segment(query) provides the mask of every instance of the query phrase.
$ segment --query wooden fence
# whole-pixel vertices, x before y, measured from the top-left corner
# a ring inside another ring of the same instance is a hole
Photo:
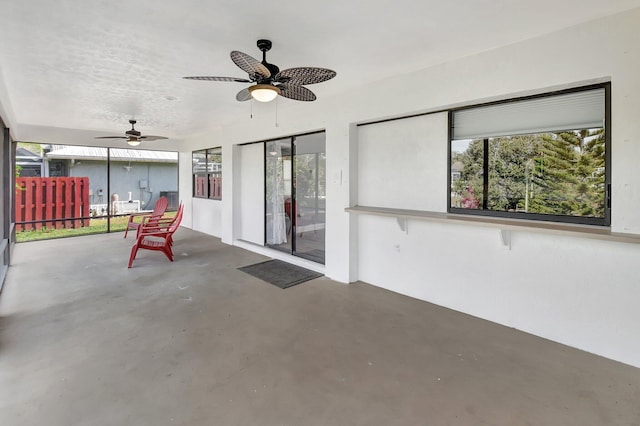
[[[89,181],[89,177],[60,177],[50,178],[28,177],[17,177],[16,181],[15,214],[17,231],[40,229],[44,226],[48,228],[77,228],[90,225]]]

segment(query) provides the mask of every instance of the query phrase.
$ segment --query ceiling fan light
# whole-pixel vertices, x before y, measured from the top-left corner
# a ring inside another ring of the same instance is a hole
[[[258,84],[248,88],[249,91],[254,99],[260,102],[269,102],[275,99],[280,93],[280,89],[277,87],[270,84]]]
[[[126,142],[131,146],[136,146],[140,145],[140,141],[137,139],[131,138]]]

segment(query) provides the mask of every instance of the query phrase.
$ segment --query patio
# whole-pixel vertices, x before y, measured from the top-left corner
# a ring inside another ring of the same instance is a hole
[[[17,244],[0,302],[0,425],[233,425],[237,424],[286,425],[381,425],[574,424],[579,425],[636,424],[640,418],[640,370],[617,362],[362,283],[343,285],[322,277],[283,291],[236,269],[268,258],[221,242],[218,238],[181,228],[175,239],[176,262],[170,263],[160,253],[140,252],[133,269],[126,269],[131,241],[118,233]]]

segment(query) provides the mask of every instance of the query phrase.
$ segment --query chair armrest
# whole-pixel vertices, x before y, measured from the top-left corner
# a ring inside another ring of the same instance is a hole
[[[137,213],[132,213],[129,215],[130,217],[147,216],[152,216],[152,214],[148,212],[141,212]]]
[[[151,221],[155,222],[172,220],[172,218],[167,218],[162,215],[158,215],[148,214],[144,216],[143,215],[142,222],[146,224],[150,222]]]
[[[167,227],[174,223],[174,219],[172,218],[164,218],[156,219],[150,218],[149,220],[145,221],[142,222],[142,226],[146,228],[157,227]]]
[[[154,233],[163,232],[167,231],[174,222],[173,218],[172,220],[165,219],[164,221],[160,222],[146,223],[142,223],[138,228],[136,236],[138,237],[143,234],[150,235]]]
[[[134,220],[135,218],[140,217],[142,218],[141,222],[137,222],[140,223],[144,223],[146,218],[147,218],[152,215],[149,213],[131,213],[129,216],[128,223],[135,223]]]
[[[167,230],[170,226],[169,225],[165,226],[145,225],[143,226],[138,228],[138,234],[143,233],[150,233]]]
[[[147,236],[154,236],[163,237],[167,235],[169,235],[173,233],[168,229],[149,229],[139,228],[137,235],[137,238],[139,238]]]

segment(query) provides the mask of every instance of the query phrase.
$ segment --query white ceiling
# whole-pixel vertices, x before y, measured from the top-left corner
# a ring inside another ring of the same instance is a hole
[[[249,114],[250,102],[237,102],[234,95],[248,84],[236,83],[191,81],[180,78],[187,75],[247,76],[229,58],[230,50],[239,50],[261,60],[255,40],[266,37],[274,42],[267,59],[282,69],[299,66],[318,66],[336,70],[337,78],[310,87],[319,98],[316,102],[365,84],[519,41],[640,6],[640,0],[369,0],[281,1],[195,0],[167,1],[133,0],[31,0],[1,2],[0,7],[0,90],[0,101],[10,121],[20,129],[41,129],[43,134],[70,135],[68,129],[80,130],[75,135],[91,140],[93,135],[121,134],[129,128],[128,120],[135,117],[143,134],[162,135],[177,139],[205,132]],[[304,107],[304,103],[280,98],[279,105]]]

